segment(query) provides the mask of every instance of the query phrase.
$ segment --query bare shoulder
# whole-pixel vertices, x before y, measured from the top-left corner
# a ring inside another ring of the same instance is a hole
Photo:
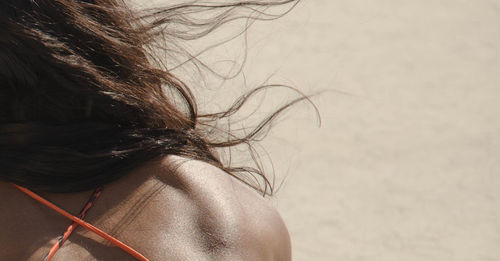
[[[167,156],[160,162],[154,162],[115,182],[107,184],[98,202],[86,216],[86,221],[109,233],[152,260],[255,260],[264,261],[268,260],[287,261],[291,259],[290,240],[286,227],[276,210],[263,198],[257,193],[218,168],[204,162],[177,157]],[[0,220],[6,225],[0,239],[3,247],[0,251],[0,260],[41,260],[60,233],[67,228],[68,221],[50,209],[44,207],[8,185],[0,183],[2,195],[11,199],[1,204],[0,209],[10,209],[0,216]],[[88,230],[77,229],[52,260],[133,260],[129,255],[117,248],[109,247],[109,243]],[[50,193],[42,194],[45,198],[72,213],[77,213],[92,191],[79,193],[62,195]]]
[[[194,201],[198,208],[198,224],[205,237],[206,242],[213,248],[214,253],[218,254],[218,260],[279,260],[291,260],[291,244],[287,229],[277,210],[265,199],[255,191],[223,171],[205,162],[176,157],[167,157],[162,165],[169,170],[168,173],[175,173],[176,183]]]

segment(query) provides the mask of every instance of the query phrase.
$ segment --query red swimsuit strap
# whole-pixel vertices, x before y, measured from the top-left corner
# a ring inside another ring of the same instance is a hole
[[[43,261],[50,261],[56,253],[63,245],[78,225],[76,222],[72,222],[72,223],[62,235],[58,237],[56,242],[53,245],[49,251],[44,258]],[[94,203],[101,194],[102,190],[102,187],[98,187],[94,192],[80,212],[77,217],[83,220],[84,219],[86,214],[90,209],[93,205]]]
[[[133,256],[138,260],[143,261],[150,261],[138,252],[117,239],[81,219],[81,218],[74,216],[33,192],[23,187],[13,184],[17,188],[32,198],[52,209],[62,215],[76,223],[75,227],[79,225],[91,231],[120,248],[126,252]]]

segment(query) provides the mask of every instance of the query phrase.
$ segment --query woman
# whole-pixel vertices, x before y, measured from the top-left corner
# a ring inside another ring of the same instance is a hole
[[[157,61],[153,49],[170,50],[169,43],[157,40],[187,37],[183,33],[198,29],[192,35],[198,37],[206,34],[224,22],[237,17],[233,11],[238,7],[256,11],[260,8],[289,2],[251,2],[213,5],[187,4],[140,13],[132,12],[121,0],[1,0],[0,5],[0,176],[1,209],[0,260],[291,260],[289,235],[279,215],[255,190],[270,194],[269,183],[264,175],[265,187],[256,186],[239,173],[252,170],[248,168],[232,168],[223,163],[215,153],[215,149],[249,142],[275,114],[246,137],[217,140],[223,132],[213,127],[216,121],[233,113],[245,99],[226,112],[201,115],[188,87],[176,78]],[[214,12],[212,17],[194,21],[191,16],[210,10]]]

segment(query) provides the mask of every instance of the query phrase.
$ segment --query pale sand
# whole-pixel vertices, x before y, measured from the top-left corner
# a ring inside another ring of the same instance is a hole
[[[474,0],[409,1],[393,0],[362,1],[358,0],[305,0],[285,18],[269,23],[258,23],[250,30],[249,59],[245,72],[256,83],[275,71],[275,81],[288,82],[308,93],[327,89],[332,91],[314,99],[322,113],[323,127],[317,129],[312,109],[304,105],[292,111],[273,130],[264,144],[273,158],[277,174],[289,176],[274,200],[288,226],[293,240],[294,260],[388,261],[437,260],[500,261],[500,102],[500,1]]]

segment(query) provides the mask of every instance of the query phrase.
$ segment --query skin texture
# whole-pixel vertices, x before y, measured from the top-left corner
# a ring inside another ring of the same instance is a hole
[[[288,232],[279,214],[268,202],[255,192],[221,170],[206,163],[174,156],[168,156],[160,160],[149,162],[116,182],[106,185],[101,196],[86,217],[87,221],[116,237],[152,260],[291,260],[291,248]],[[0,260],[41,260],[50,247],[71,222],[50,209],[28,197],[7,183],[0,183],[0,195],[5,199],[0,204],[0,221],[2,225],[2,232],[0,236]],[[135,260],[125,252],[111,245],[94,234],[78,227],[52,260]],[[45,198],[74,214],[78,213],[92,192],[66,194],[40,193]]]

